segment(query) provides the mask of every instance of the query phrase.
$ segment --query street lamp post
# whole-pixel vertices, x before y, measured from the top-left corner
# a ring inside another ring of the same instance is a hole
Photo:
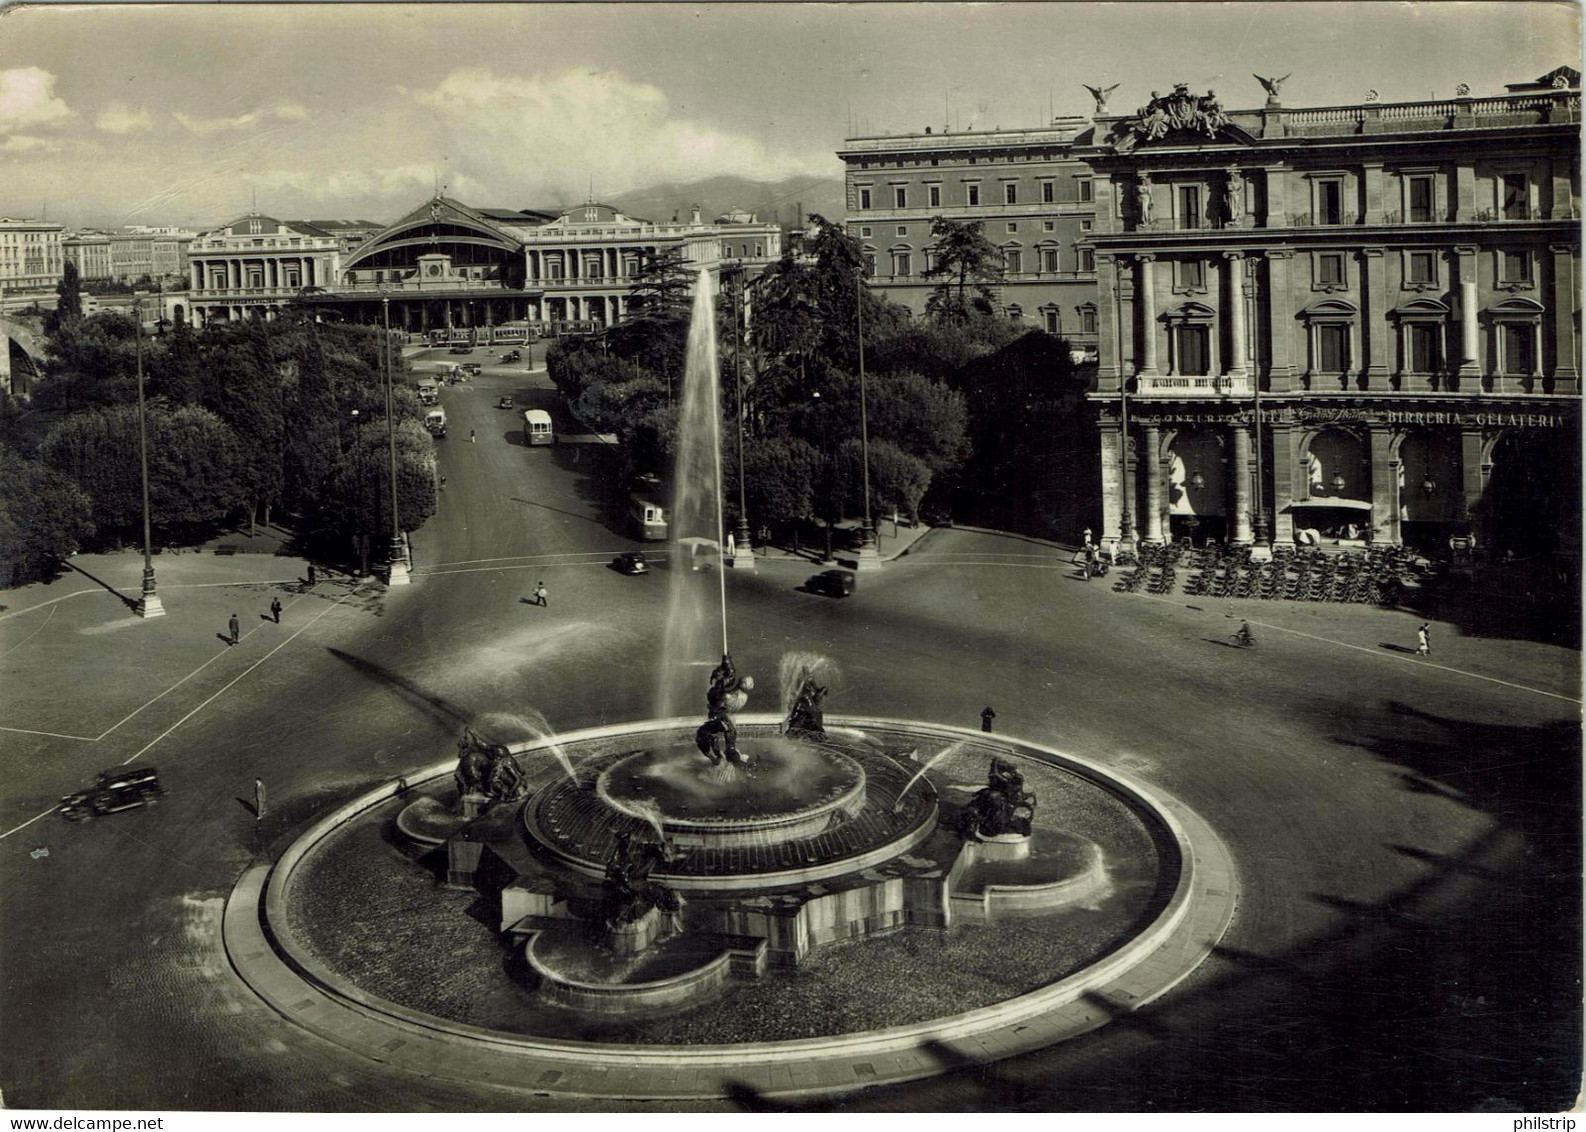
[[[858,362],[860,393],[861,426],[862,480],[864,507],[864,523],[858,555],[857,568],[877,568],[881,563],[872,522],[868,456],[867,398],[862,311],[863,287],[863,265],[856,270],[856,321],[858,345]]]
[[[133,309],[135,326],[137,378],[138,416],[140,435],[140,450],[144,559],[141,596],[135,608],[136,615],[146,619],[165,615],[163,604],[156,590],[155,572],[152,563],[152,548],[147,445],[146,412],[143,361],[141,342],[141,299],[134,298]]]
[[[1127,375],[1120,375],[1120,497],[1121,503],[1119,527],[1119,547],[1121,551],[1132,554],[1135,550],[1130,505],[1131,490],[1129,475],[1129,448],[1127,402]]]
[[[389,307],[389,295],[382,295],[383,319],[383,340],[386,375],[386,403],[390,468],[392,525],[388,586],[406,585],[412,582],[401,532],[398,507],[397,461],[394,422],[394,367],[391,351]]]

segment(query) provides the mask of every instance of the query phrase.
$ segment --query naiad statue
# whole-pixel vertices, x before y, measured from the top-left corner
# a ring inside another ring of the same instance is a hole
[[[960,818],[959,833],[966,838],[986,838],[1010,834],[1024,836],[1030,835],[1036,803],[1034,794],[1025,790],[1022,776],[1010,761],[994,757],[988,775],[988,785],[978,791],[970,801]]]
[[[602,921],[608,930],[614,930],[637,921],[653,908],[673,915],[681,909],[681,899],[671,888],[649,879],[654,868],[670,859],[665,845],[624,832],[617,834],[614,851],[606,866],[602,892]]]
[[[712,672],[710,688],[707,693],[707,720],[696,731],[695,740],[700,752],[715,766],[725,760],[735,765],[743,765],[748,761],[736,745],[737,731],[732,716],[745,705],[749,691],[755,686],[752,676],[738,676],[729,655],[724,653],[722,661]]]

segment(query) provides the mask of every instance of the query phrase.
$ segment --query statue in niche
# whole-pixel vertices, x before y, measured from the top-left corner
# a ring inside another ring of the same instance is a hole
[[[1239,170],[1233,169],[1228,172],[1224,195],[1224,212],[1226,221],[1231,225],[1238,223],[1242,216],[1244,191],[1245,182]]]
[[[710,687],[707,693],[707,720],[697,730],[695,736],[696,745],[714,767],[724,760],[735,765],[744,765],[747,761],[736,745],[737,731],[732,716],[745,705],[749,691],[754,687],[753,676],[738,676],[728,653],[724,653],[721,663],[712,671]]]
[[[1152,218],[1152,196],[1150,183],[1142,178],[1136,181],[1134,188],[1136,215],[1142,225],[1148,225]]]
[[[1035,796],[1024,788],[1024,780],[1013,763],[1001,758],[993,758],[988,774],[988,785],[975,794],[960,817],[959,834],[966,838],[986,838],[1010,834],[1025,836],[1030,835],[1036,804]]]
[[[625,832],[617,834],[614,851],[606,866],[602,892],[602,922],[608,931],[634,923],[654,908],[670,915],[679,912],[682,902],[678,894],[668,887],[649,879],[655,867],[671,859],[666,845]]]
[[[493,802],[518,800],[525,794],[525,783],[513,757],[505,746],[488,743],[468,726],[458,742],[459,760],[454,779],[460,795],[474,794],[486,796]]]
[[[799,688],[785,726],[785,734],[792,738],[803,738],[823,740],[827,737],[824,728],[822,701],[828,689],[816,683],[806,668],[801,674]]]

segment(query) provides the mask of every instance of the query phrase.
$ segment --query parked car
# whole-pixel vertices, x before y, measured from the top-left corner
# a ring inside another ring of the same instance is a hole
[[[472,347],[465,345],[456,345],[449,348],[449,353],[455,355],[466,355],[472,353]]]
[[[504,354],[501,359],[502,364],[508,364],[520,362],[522,358],[521,350],[513,349]]]
[[[501,397],[498,401],[497,406],[500,409],[514,409],[514,398],[510,395]]]
[[[100,772],[92,786],[63,797],[57,810],[65,820],[76,822],[126,809],[155,804],[164,792],[154,767],[145,766],[112,769]]]
[[[628,575],[637,575],[646,573],[650,570],[644,553],[635,551],[621,554],[614,558],[611,564],[614,569],[621,573]]]
[[[474,376],[481,375],[482,369],[480,363],[463,363],[460,367],[461,372],[467,375]]]
[[[824,594],[834,597],[847,597],[855,591],[856,579],[854,573],[846,570],[834,569],[824,571],[811,577],[807,580],[805,588],[811,592]]]

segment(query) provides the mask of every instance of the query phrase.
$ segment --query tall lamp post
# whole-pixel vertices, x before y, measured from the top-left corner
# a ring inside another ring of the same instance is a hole
[[[732,565],[740,569],[754,569],[755,564],[746,504],[746,475],[744,463],[744,434],[745,430],[742,356],[745,333],[745,276],[741,263],[733,272],[737,284],[736,291],[734,356],[734,371],[737,411],[737,464],[739,504],[739,514]]]
[[[412,582],[400,525],[398,503],[397,462],[394,421],[394,367],[391,351],[389,307],[389,295],[382,295],[383,319],[383,340],[386,375],[386,407],[390,469],[392,528],[388,586],[406,585]]]
[[[1121,502],[1119,528],[1120,534],[1119,549],[1132,555],[1135,549],[1131,513],[1131,489],[1129,473],[1129,446],[1127,400],[1127,386],[1129,378],[1126,374],[1120,374],[1120,439],[1119,443],[1120,457],[1120,498]]]
[[[857,563],[858,568],[877,567],[881,564],[875,536],[871,511],[868,453],[867,399],[862,310],[863,288],[863,262],[856,270],[856,323],[857,327],[861,422],[862,479],[864,506],[864,521]]]
[[[135,297],[133,307],[135,325],[138,409],[140,437],[140,452],[144,549],[144,565],[141,597],[135,608],[136,614],[144,619],[165,615],[162,602],[156,591],[155,572],[152,563],[152,549],[147,444],[146,414],[143,360],[141,341],[141,297]]]

